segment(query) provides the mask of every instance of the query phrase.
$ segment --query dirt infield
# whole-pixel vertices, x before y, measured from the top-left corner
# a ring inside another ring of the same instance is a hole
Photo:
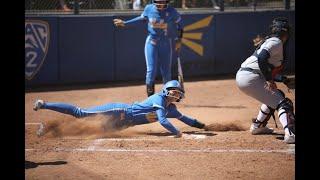
[[[101,123],[104,119],[100,117],[88,119],[76,119],[70,116],[46,110],[32,111],[33,100],[40,99],[55,102],[65,102],[84,107],[94,106],[110,102],[119,102],[130,103],[143,100],[146,96],[144,85],[134,85],[127,87],[111,87],[105,88],[41,92],[29,92],[25,94],[25,179],[32,179],[167,179],[268,179],[290,180],[295,179],[295,145],[290,145],[283,143],[283,132],[280,122],[276,118],[279,128],[275,127],[274,121],[270,119],[269,126],[275,129],[275,133],[271,135],[262,135],[254,136],[249,133],[250,120],[257,115],[260,103],[248,97],[238,90],[234,79],[224,80],[204,80],[185,83],[186,97],[178,106],[179,110],[183,113],[210,125],[210,131],[199,130],[188,126],[174,119],[170,119],[172,123],[187,135],[178,139],[174,138],[158,123],[137,126],[118,132],[104,132],[101,128]],[[50,131],[42,137],[36,137],[36,131],[40,121],[50,125]],[[294,92],[289,93],[283,84],[277,84],[279,88],[285,92],[287,96],[295,102]],[[157,83],[156,90],[160,89],[161,85]]]

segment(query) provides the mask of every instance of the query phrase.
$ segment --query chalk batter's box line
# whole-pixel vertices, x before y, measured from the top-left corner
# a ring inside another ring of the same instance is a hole
[[[295,155],[295,150],[293,149],[279,149],[275,150],[259,149],[178,149],[180,150],[172,149],[120,149],[100,148],[92,148],[88,147],[90,148],[74,148],[76,149],[68,148],[56,148],[49,151],[53,152],[102,152],[106,152],[131,153],[282,153],[291,154]],[[40,149],[25,149],[26,152],[38,151],[39,150],[40,152]]]
[[[152,152],[156,153],[160,152],[178,152],[199,153],[282,153],[295,154],[295,144],[287,146],[290,148],[286,149],[271,150],[251,149],[200,149],[186,150],[188,149],[181,150],[165,149],[155,150],[133,149],[120,149],[100,148],[96,146],[99,146],[102,142],[107,141],[148,141],[167,140],[167,138],[147,138],[149,139],[143,138],[102,138],[98,139],[95,139],[92,144],[87,148],[74,148],[76,149],[68,148],[57,148],[52,150],[52,151],[61,152],[141,152],[145,152],[149,153]],[[41,149],[25,149],[26,152],[35,151],[39,150]],[[68,138],[61,138],[65,139],[88,140],[90,139]],[[26,123],[26,125],[38,125],[41,123]]]

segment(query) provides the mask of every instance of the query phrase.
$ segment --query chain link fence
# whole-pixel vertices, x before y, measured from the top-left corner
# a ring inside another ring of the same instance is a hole
[[[142,10],[148,4],[152,2],[152,0],[25,0],[25,14],[52,13],[58,13],[77,14],[80,12],[108,12]],[[223,11],[244,9],[245,10],[274,9],[295,9],[295,0],[171,0],[170,5],[181,10],[187,11],[189,10],[204,9],[216,11]]]

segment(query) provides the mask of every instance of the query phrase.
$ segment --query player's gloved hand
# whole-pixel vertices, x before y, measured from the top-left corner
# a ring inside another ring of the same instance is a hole
[[[265,88],[270,91],[272,90],[276,90],[277,89],[277,85],[276,84],[273,80],[269,80],[271,81],[266,81],[266,83]]]
[[[175,49],[176,51],[180,51],[182,43],[180,38],[178,39],[176,39],[175,42]]]
[[[118,27],[124,27],[125,25],[123,20],[119,19],[114,19],[113,21],[115,26]]]

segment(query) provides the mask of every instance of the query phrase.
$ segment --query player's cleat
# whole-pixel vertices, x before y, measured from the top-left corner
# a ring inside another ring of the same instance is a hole
[[[39,128],[37,131],[37,136],[40,137],[44,135],[45,133],[45,128],[44,123],[40,123]]]
[[[33,110],[36,111],[40,109],[44,104],[44,101],[42,100],[36,100],[34,104]]]
[[[295,135],[293,134],[291,135],[286,135],[284,136],[284,140],[283,141],[288,144],[294,144],[295,142]]]
[[[155,85],[153,84],[151,85],[147,85],[147,95],[148,97],[154,94],[155,90]]]
[[[272,134],[274,130],[272,129],[274,128],[270,128],[266,126],[262,127],[256,127],[254,123],[253,123],[250,128],[250,131],[252,135],[265,134]]]

